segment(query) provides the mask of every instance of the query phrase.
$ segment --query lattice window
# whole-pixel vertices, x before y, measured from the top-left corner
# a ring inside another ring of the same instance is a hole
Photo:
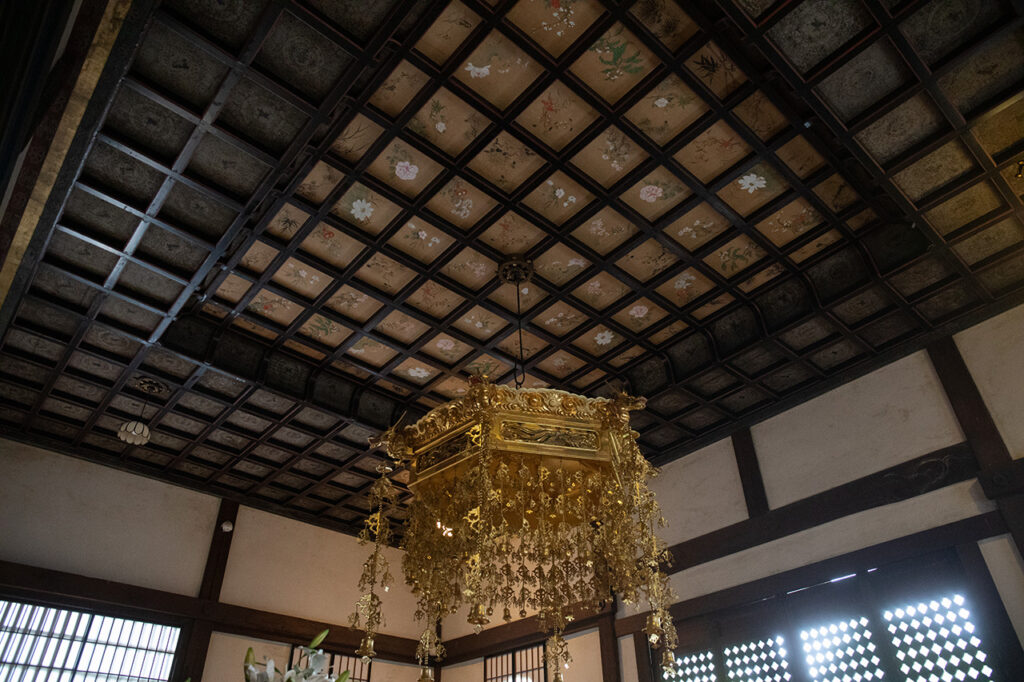
[[[703,651],[676,657],[676,673],[672,675],[666,675],[664,679],[673,681],[686,682],[717,682],[717,675],[715,671],[714,655],[712,651]]]
[[[976,635],[964,597],[956,595],[910,605],[884,612],[901,671],[909,682],[948,682],[968,680],[991,680],[993,671],[986,662],[988,655],[981,648],[981,641]]]
[[[822,682],[857,682],[881,679],[884,674],[880,667],[881,663],[868,626],[868,618],[862,617],[820,626],[801,631],[800,635],[811,677]]]
[[[726,669],[729,679],[738,682],[787,682],[792,676],[788,669],[787,653],[784,647],[784,638],[780,635],[774,637],[727,647],[724,652]]]
[[[165,681],[169,679],[180,630],[175,627],[79,612],[0,600],[0,680],[17,680],[25,682],[44,680],[103,682],[127,681],[132,682]]]
[[[545,664],[545,646],[541,644],[485,658],[484,682],[546,682],[547,676]]]
[[[350,682],[369,682],[371,678],[371,670],[372,662],[364,662],[361,657],[329,653],[328,662],[328,670],[336,673],[347,670],[350,672]],[[291,654],[291,665],[297,665],[300,653],[297,647],[293,647]]]

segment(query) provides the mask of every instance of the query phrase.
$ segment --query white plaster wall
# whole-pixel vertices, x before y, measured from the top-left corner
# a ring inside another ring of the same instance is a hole
[[[239,511],[221,593],[223,602],[334,624],[346,624],[361,593],[358,584],[363,562],[372,550],[372,545],[361,546],[355,538],[326,529],[242,506]],[[386,555],[390,562],[394,581],[387,594],[382,594],[384,623],[381,632],[418,639],[422,629],[413,619],[416,601],[402,579],[401,552],[387,548]]]
[[[620,669],[620,678],[621,682],[639,682],[635,644],[632,636],[618,638]]]
[[[268,659],[273,659],[275,667],[280,670],[284,670],[289,666],[290,644],[256,639],[218,632],[213,632],[211,638],[201,682],[243,682],[243,664],[248,647],[253,649],[257,662],[262,664]]]
[[[1013,458],[1024,458],[1024,359],[1024,306],[1019,306],[954,336],[955,341]]]
[[[198,595],[219,504],[218,498],[16,442],[0,439],[0,559],[14,562],[193,596]]]
[[[1024,562],[1009,534],[981,540],[978,544],[1022,647],[1024,647]]]
[[[724,527],[749,518],[731,440],[725,439],[663,466],[660,475],[650,483],[669,526],[659,530],[659,535],[671,545]]]
[[[482,658],[442,667],[441,682],[481,682],[484,678],[484,663]]]
[[[993,510],[996,504],[986,499],[977,480],[970,480],[948,486],[910,499],[864,511],[678,572],[669,579],[681,601],[707,594],[779,573]]]
[[[770,507],[776,508],[947,446],[963,442],[963,436],[934,369],[925,353],[918,352],[754,426],[752,433]]]
[[[420,674],[420,667],[410,664],[398,663],[377,659],[372,664],[370,676],[373,682],[416,682]]]
[[[597,628],[565,636],[569,653],[572,659],[568,669],[563,669],[565,682],[598,682],[603,679],[600,645],[600,636]]]

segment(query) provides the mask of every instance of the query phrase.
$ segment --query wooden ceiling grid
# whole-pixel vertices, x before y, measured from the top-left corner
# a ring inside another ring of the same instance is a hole
[[[942,59],[931,69],[899,28],[900,23],[930,3],[923,1],[896,3],[891,14],[880,0],[859,0],[877,24],[869,30],[857,36],[841,49],[845,58],[852,59],[883,37],[893,42],[913,72],[915,82],[892,93],[875,106],[845,124],[842,120],[813,89],[847,62],[837,58],[804,77],[770,41],[766,34],[783,15],[770,11],[767,18],[757,23],[738,7],[724,1],[718,5],[738,23],[746,38],[758,45],[777,71],[785,77],[792,88],[821,118],[882,187],[891,187],[894,177],[950,142],[962,141],[982,172],[968,175],[915,203],[895,188],[892,193],[904,214],[926,225],[925,213],[981,180],[995,181],[994,186],[1006,204],[1003,208],[957,231],[956,237],[948,242],[934,232],[924,231],[979,297],[990,301],[994,297],[971,276],[972,268],[949,246],[962,241],[1010,215],[1021,217],[1021,197],[999,178],[1005,167],[1011,167],[1024,151],[1024,139],[995,155],[984,150],[973,131],[979,122],[1021,102],[1024,92],[1017,92],[1008,97],[1004,91],[984,105],[975,108],[969,121],[940,88],[938,80],[1001,36],[1019,33],[1024,21],[1024,2],[1010,0],[1015,15],[1001,24],[995,34],[983,34],[954,53]],[[948,126],[946,131],[911,149],[889,164],[881,164],[855,140],[856,135],[921,93],[926,93],[940,110]],[[997,260],[1013,258],[1016,248],[998,255]],[[992,264],[984,261],[978,267]],[[1022,77],[1017,86],[1024,85]]]
[[[556,278],[541,265],[527,295],[528,382],[596,394],[623,387],[650,399],[635,425],[650,457],[663,462],[879,362],[1022,299],[1024,228],[1016,161],[1024,151],[1023,81],[1011,75],[1024,20],[1023,2],[832,0],[737,0],[682,7],[669,0],[625,2],[519,0],[403,3],[355,14],[360,4],[274,1],[230,7],[201,0],[175,0],[150,11],[140,46],[114,77],[120,84],[5,337],[0,357],[0,421],[18,437],[342,530],[356,531],[377,458],[365,450],[365,439],[407,409],[411,417],[458,394],[466,376],[489,362],[498,381],[511,381],[517,315],[491,269],[514,249],[537,261],[576,257],[580,264]],[[670,75],[701,112],[658,138],[630,113],[655,97]],[[415,125],[442,88],[480,123],[464,143],[449,147]],[[593,115],[557,143],[526,119],[557,83],[566,98]],[[509,97],[483,86],[491,68],[472,65],[484,49],[513,51],[533,74]],[[144,410],[155,436],[146,447],[127,447],[113,439],[118,423],[143,411],[141,376],[157,376],[170,387]],[[510,182],[478,160],[509,143],[526,149],[527,170]],[[464,181],[489,208],[467,220],[437,204],[454,181]],[[612,125],[632,155],[612,173],[580,159],[609,138]],[[353,188],[393,214],[373,230],[339,208]],[[937,112],[935,130],[911,128],[911,143],[901,141],[893,118],[922,101]],[[706,173],[688,151],[724,129],[729,140],[717,153],[745,150]],[[535,201],[549,180],[570,184],[584,206],[567,214]],[[387,176],[380,164],[398,141],[427,180],[408,193],[393,159]],[[358,154],[342,154],[335,141],[359,121],[379,130]],[[534,230],[515,247],[490,237],[509,211]],[[432,258],[395,244],[415,223],[440,244]],[[633,227],[611,245],[594,241],[605,217],[616,214]],[[447,20],[470,17],[440,56],[428,46]],[[593,54],[631,86],[619,92],[585,68]],[[903,80],[883,93],[859,92],[848,83],[874,67],[875,81]],[[353,252],[341,257],[302,248],[318,237],[345,240]],[[384,256],[406,279],[395,286],[366,276]],[[561,42],[536,27],[540,11],[550,12],[570,36]],[[685,198],[652,213],[639,187],[650,197],[674,190]],[[632,49],[647,68],[636,78],[616,66]],[[346,315],[332,305],[346,295],[371,309]],[[612,52],[595,47],[621,26],[626,37]],[[581,320],[567,329],[554,328],[556,306]],[[394,102],[402,69],[420,82]],[[961,92],[968,68],[982,69],[975,92]],[[983,61],[1006,41],[1008,68]],[[320,388],[344,385],[345,403],[332,404]],[[707,228],[704,240],[686,241],[680,228]],[[921,23],[934,30],[938,43],[921,43]],[[497,331],[478,334],[470,321],[495,323]],[[808,222],[794,226],[785,211],[799,209]],[[601,297],[602,285],[620,288],[610,301]],[[180,341],[191,330],[205,330],[194,343]],[[255,352],[257,371],[239,370]]]
[[[576,221],[561,229],[519,202],[530,188],[528,180],[520,190],[498,205],[492,212],[491,217],[497,217],[506,210],[516,207],[536,224],[545,226],[550,236],[533,248],[531,252],[540,253],[558,238],[569,243],[592,262],[630,284],[631,288],[641,295],[659,297],[650,286],[646,286],[615,266],[614,262],[617,258],[627,254],[639,243],[648,238],[654,238],[664,243],[667,248],[684,257],[688,254],[673,241],[665,237],[660,230],[651,229],[649,233],[639,233],[612,252],[610,256],[604,257],[567,234],[578,225]],[[571,51],[557,63],[548,66],[548,77],[543,77],[502,116],[458,83],[448,83],[448,87],[466,99],[475,100],[479,109],[490,109],[489,115],[494,119],[506,121],[513,120],[531,101],[530,95],[543,91],[554,78],[553,74],[567,67],[587,45],[586,39],[581,39],[575,50]],[[351,277],[373,253],[364,251],[362,259],[358,259],[302,313],[274,343],[280,343],[297,331],[308,318],[315,313],[328,317],[340,324],[348,324],[343,317],[331,315],[323,310],[322,306],[342,284],[360,288],[369,295],[380,295],[369,287],[364,288],[351,281]],[[331,265],[312,256],[283,250],[260,277],[253,280],[256,284],[234,307],[228,318],[234,315],[244,314],[247,304],[259,288],[265,288],[280,296],[305,305],[305,301],[287,289],[273,284],[270,280],[276,265],[288,257],[293,257],[314,267],[330,270]],[[369,336],[399,352],[395,359],[380,368],[362,365],[366,371],[381,377],[388,377],[388,372],[421,347],[427,340],[426,335],[409,347],[403,348],[386,337],[373,335],[374,326],[389,313],[391,309],[382,309],[360,328]],[[293,202],[314,215],[298,233],[291,237],[290,242],[297,245],[320,221],[327,221],[333,226],[345,229],[344,223],[327,214],[333,199],[341,195],[348,185],[343,181],[323,203],[316,215],[316,207],[295,198]],[[414,203],[392,223],[390,231],[385,232],[371,244],[406,266],[418,267],[413,259],[390,247],[387,242],[402,226],[407,218],[415,214],[429,196],[429,187],[421,194],[419,203]],[[667,160],[670,155],[645,141],[641,134],[635,133],[638,145],[645,146],[651,158],[613,186],[609,194],[628,187],[661,162],[665,165],[676,166],[671,160]],[[391,302],[399,303],[426,281],[439,279],[448,287],[468,298],[474,294],[455,281],[444,279],[439,270],[443,262],[432,266],[411,282]],[[652,345],[599,311],[573,299],[571,304],[587,313],[588,319],[602,322],[634,343],[648,350],[655,350]],[[437,331],[444,331],[454,335],[459,333],[450,326],[475,302],[470,299],[441,322],[412,308],[398,307],[404,313],[416,318],[433,327]],[[450,175],[443,175],[431,185],[438,188],[466,162],[473,158],[488,139],[489,135],[481,135],[477,144],[469,146],[454,163],[448,163],[442,158],[434,159],[446,167]],[[361,167],[352,167],[335,159],[331,159],[348,178],[362,171],[389,140],[384,135],[379,139],[377,148],[366,153]],[[735,213],[702,186],[699,181],[693,178],[692,183],[696,191],[695,198],[708,200],[723,214],[734,216],[737,223],[742,221]],[[583,133],[558,156],[568,158],[591,141],[593,135],[604,128],[606,122],[598,122],[589,127],[590,135]],[[555,157],[549,155],[548,161],[554,169],[565,173],[582,184],[594,188],[594,182]],[[362,177],[361,181],[398,204],[404,202],[403,197],[393,189],[371,177]],[[610,9],[605,22],[595,24],[589,34],[599,33],[617,19],[637,24],[630,14]],[[681,64],[709,39],[706,34],[697,34],[677,58]],[[616,198],[609,202],[620,212],[642,225],[646,220]],[[779,135],[773,141],[773,148],[766,147],[750,132],[751,144],[766,150],[779,147],[792,139],[793,133]],[[574,379],[588,373],[595,366],[608,370],[599,360],[592,358],[590,364],[564,378],[563,383],[573,383]],[[617,108],[619,116],[645,94],[641,86]],[[399,131],[423,101],[415,101],[406,107],[406,117],[397,121],[393,128]],[[496,260],[500,260],[504,254],[476,241],[473,248]],[[678,214],[686,213],[697,201],[681,204],[658,223],[667,223]],[[357,340],[351,336],[349,341],[342,343],[323,363],[336,360]],[[737,128],[742,130],[742,126],[725,106],[713,105],[713,110],[721,114]],[[672,148],[681,147],[704,131],[697,127],[672,144]],[[749,84],[728,99],[735,105],[751,94],[754,88]],[[480,220],[474,232],[469,232],[467,242],[486,230],[490,223],[489,217]],[[481,305],[506,318],[511,324],[514,320],[508,312],[496,306],[489,306],[486,301],[480,301]],[[381,124],[391,126],[391,122],[372,109],[361,112],[372,120],[376,118]],[[693,86],[701,88],[701,84],[687,71],[678,68],[674,70]],[[695,253],[699,254],[712,252],[732,234],[713,242]],[[771,204],[755,213],[749,222],[756,222],[757,216],[769,216],[777,205]],[[590,273],[584,272],[565,285],[566,290],[588,279]],[[550,344],[557,344],[559,339],[541,330],[532,330]],[[797,246],[811,240],[830,226],[826,225],[823,229],[811,232],[796,243]],[[487,187],[487,182],[473,171],[464,169],[462,173]],[[719,189],[734,180],[727,173],[722,180],[711,186],[710,190]],[[598,109],[602,108],[601,99],[591,92],[588,103]],[[433,68],[423,58],[414,61],[415,65],[426,72]],[[498,285],[492,282],[475,295],[479,298],[491,292]],[[448,368],[445,372],[450,373],[463,369],[468,363],[467,359]],[[569,75],[566,80],[574,83],[583,91],[589,90],[586,85]],[[548,295],[556,299],[566,299],[568,294],[552,290]],[[706,272],[709,278],[719,280],[719,284],[726,284],[724,278],[713,272]],[[673,320],[668,318],[652,327],[652,331],[669,325]],[[527,364],[530,370],[547,354],[530,359]],[[697,321],[687,316],[685,309],[679,316],[695,327]],[[550,172],[550,168],[545,168],[533,176],[537,181]],[[706,296],[687,307],[696,308],[713,296]],[[579,336],[579,332],[570,332],[561,340],[570,341]],[[417,387],[409,382],[389,377],[415,391]],[[483,345],[484,349],[493,350],[500,338]],[[245,250],[240,249],[231,265],[237,265]],[[467,53],[475,44],[471,39],[461,51]],[[648,80],[657,81],[663,74],[655,71]],[[704,405],[708,403],[698,396],[693,396],[694,403]],[[530,137],[529,133],[519,128],[514,128],[522,137]],[[544,60],[544,54],[535,49],[535,59]],[[596,212],[601,206],[593,203],[588,213]],[[534,138],[533,143],[544,153],[544,146]],[[463,61],[454,57],[451,61],[458,65]],[[816,196],[811,195],[812,203],[820,203]],[[551,384],[558,380],[545,375]],[[643,30],[633,24],[632,29],[638,32]],[[431,93],[428,86],[420,95]],[[433,215],[435,220],[443,224],[443,219]],[[472,342],[471,337],[463,336],[462,340]],[[606,111],[605,115],[614,116],[616,112]],[[765,249],[776,250],[769,244],[765,244]],[[477,38],[482,37],[484,31],[477,31]],[[502,15],[500,8],[495,13],[495,17]],[[502,200],[499,194],[495,193],[495,200]],[[688,175],[684,169],[676,174]],[[451,232],[458,232],[457,228],[450,226]],[[581,213],[580,217],[586,217],[587,213]],[[784,203],[785,197],[777,203]]]

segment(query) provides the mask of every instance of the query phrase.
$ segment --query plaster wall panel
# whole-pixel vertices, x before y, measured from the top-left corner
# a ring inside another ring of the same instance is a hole
[[[1020,360],[1024,352],[1024,306],[1019,306],[955,335],[954,339],[1013,458],[1024,458],[1024,363]]]
[[[731,440],[725,439],[663,466],[660,474],[651,484],[669,527],[658,530],[660,537],[670,545],[702,535],[748,518],[747,509]]]
[[[570,635],[565,637],[572,660],[568,669],[563,669],[565,682],[595,682],[603,679],[599,631],[594,629]]]
[[[631,636],[618,638],[620,669],[620,678],[621,682],[639,682],[636,653],[633,637]]]
[[[357,587],[363,563],[372,547],[359,545],[358,539],[336,532],[242,506],[238,513],[220,601],[263,610],[335,624],[346,624],[361,593]],[[389,548],[386,552],[395,579],[383,601],[384,633],[418,639],[421,629],[412,617],[416,602],[401,576],[401,552]]]
[[[379,660],[375,660],[372,664],[371,671],[371,677],[374,682],[416,682],[419,678],[420,672],[420,668],[416,665]]]
[[[911,459],[963,441],[963,435],[927,354],[920,351],[754,426],[752,433],[770,507],[777,508]]]
[[[443,682],[481,682],[484,678],[484,664],[483,659],[475,659],[470,661],[443,667],[441,677]]]
[[[681,601],[712,593],[874,545],[994,510],[996,504],[986,499],[977,480],[969,480],[906,500],[861,512],[678,572],[669,579]],[[636,612],[626,608],[625,614]]]
[[[290,644],[240,636],[221,632],[212,632],[203,673],[203,680],[209,682],[243,680],[243,664],[248,647],[253,649],[257,662],[262,664],[268,659],[273,659],[275,667],[282,671],[289,666]]]
[[[213,497],[13,441],[0,440],[0,542],[0,559],[30,565],[193,596],[198,595],[220,501]]]
[[[1009,534],[981,540],[978,544],[1020,642],[1024,647],[1024,561]]]

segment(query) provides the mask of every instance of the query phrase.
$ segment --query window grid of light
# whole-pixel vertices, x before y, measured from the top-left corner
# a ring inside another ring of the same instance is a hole
[[[492,656],[488,656],[485,660],[484,682],[546,682],[547,676],[545,662],[545,645],[540,644]]]
[[[868,618],[860,617],[802,630],[800,636],[810,676],[822,682],[868,682],[881,679],[884,675],[874,642],[872,642]]]
[[[779,635],[774,637],[745,643],[724,648],[727,678],[736,682],[788,682],[792,676],[788,669],[787,653],[784,647],[785,642],[783,636]]]
[[[180,630],[175,627],[8,601],[0,600],[0,681],[16,680],[20,682],[166,682],[169,678]]]
[[[909,682],[963,682],[967,680],[992,680],[993,669],[986,663],[988,655],[981,647],[981,641],[976,635],[964,597],[958,594],[905,606],[883,612],[901,670]]]
[[[676,657],[676,672],[671,675],[665,675],[664,679],[681,682],[717,682],[713,652],[709,651],[702,651]]]

